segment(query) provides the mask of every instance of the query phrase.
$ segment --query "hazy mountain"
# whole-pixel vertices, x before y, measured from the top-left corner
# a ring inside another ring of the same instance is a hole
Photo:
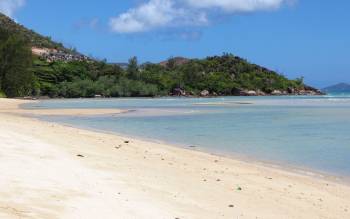
[[[344,83],[341,83],[327,87],[323,89],[322,90],[326,92],[350,92],[350,84]]]

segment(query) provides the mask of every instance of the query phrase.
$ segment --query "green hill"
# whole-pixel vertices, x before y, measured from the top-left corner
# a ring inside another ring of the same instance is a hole
[[[127,66],[122,66],[94,60],[66,48],[61,44],[54,41],[22,26],[4,15],[0,14],[0,96],[4,93],[8,96],[23,96],[27,95],[36,96],[65,97],[92,97],[96,96],[115,97],[180,95],[191,96],[240,95],[316,95],[322,93],[317,90],[304,84],[302,78],[291,80],[276,72],[250,62],[232,54],[224,54],[220,56],[208,57],[204,59],[188,59],[180,57],[171,58],[158,64],[146,63],[139,65],[136,57],[131,58]],[[41,48],[46,53],[32,55],[31,47]]]
[[[6,30],[11,33],[18,34],[22,35],[29,44],[33,47],[46,48],[63,50],[67,52],[71,52],[72,51],[66,48],[60,43],[59,43],[52,41],[50,37],[45,37],[37,33],[32,30],[28,29],[21,25],[17,23],[13,20],[5,15],[1,13],[0,14],[0,26],[1,28]]]

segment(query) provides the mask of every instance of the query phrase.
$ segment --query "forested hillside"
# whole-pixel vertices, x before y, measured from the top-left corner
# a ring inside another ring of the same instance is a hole
[[[69,54],[74,52],[65,48],[59,43],[53,41],[21,26],[0,13],[0,95],[9,97],[22,96],[36,96],[65,97],[69,98],[102,96],[107,97],[125,97],[177,95],[186,96],[243,95],[288,95],[321,94],[318,90],[305,85],[302,79],[290,80],[283,76],[266,68],[253,64],[239,57],[229,54],[225,54],[221,56],[208,57],[204,59],[195,59],[171,58],[164,62],[157,64],[147,63],[139,65],[136,56],[130,59],[127,68],[123,68],[116,64],[109,64],[103,61],[82,58],[74,59],[48,59],[47,56],[32,55],[31,47],[56,50]]]
[[[38,47],[63,50],[67,52],[71,52],[71,50],[66,48],[60,43],[59,43],[52,41],[50,37],[45,37],[37,33],[32,30],[26,28],[20,24],[16,23],[12,19],[1,13],[0,14],[0,27],[5,30],[12,34],[18,34],[22,36],[30,46],[34,47]]]

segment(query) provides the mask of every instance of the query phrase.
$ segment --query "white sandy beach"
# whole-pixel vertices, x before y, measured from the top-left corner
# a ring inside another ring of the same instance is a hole
[[[121,218],[184,219],[222,218],[277,219],[291,218],[300,219],[350,219],[350,186],[331,180],[299,174],[285,170],[212,155],[206,153],[183,149],[167,145],[149,142],[68,127],[23,116],[23,114],[58,115],[86,115],[123,112],[119,110],[19,110],[18,105],[25,102],[21,100],[0,99],[0,219],[28,218],[33,219],[117,219]]]

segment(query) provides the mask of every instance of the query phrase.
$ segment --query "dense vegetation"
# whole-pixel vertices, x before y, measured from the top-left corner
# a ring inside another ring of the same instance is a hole
[[[167,95],[171,93],[176,89],[181,89],[191,95],[197,95],[203,90],[208,90],[211,94],[224,95],[234,95],[237,90],[245,89],[252,90],[260,90],[264,92],[269,93],[276,89],[281,90],[286,90],[289,88],[299,88],[303,86],[302,80],[289,80],[279,74],[249,63],[246,61],[232,55],[228,54],[219,57],[211,57],[201,60],[191,60],[185,64],[181,65],[172,65],[171,59],[166,66],[148,63],[140,66],[137,61],[136,57],[130,59],[127,69],[123,69],[117,65],[111,65],[104,62],[57,62],[49,63],[36,57],[34,61],[33,71],[37,81],[33,90],[34,94],[39,95],[47,95],[51,97],[92,97],[96,95],[111,97],[148,96]]]
[[[10,97],[23,96],[31,93],[33,83],[35,78],[31,69],[32,60],[32,56],[30,48],[26,42],[21,36],[14,34],[10,34],[6,31],[0,29],[0,96],[5,96],[5,94]]]
[[[210,57],[201,60],[197,59],[190,60],[174,58],[160,64],[147,63],[139,65],[136,57],[131,58],[126,69],[117,65],[109,64],[103,61],[73,61],[69,62],[59,61],[49,62],[42,57],[32,56],[30,47],[34,46],[52,48],[58,47],[63,48],[61,44],[56,43],[15,23],[5,16],[0,16],[0,96],[6,95],[10,97],[31,95],[36,96],[65,97],[71,98],[80,97],[93,97],[97,95],[108,97],[160,96],[172,94],[177,94],[198,95],[205,89],[210,95],[239,95],[240,90],[251,90],[264,92],[268,94],[275,90],[285,91],[305,89],[302,79],[290,80],[275,72],[251,63],[232,54]]]

